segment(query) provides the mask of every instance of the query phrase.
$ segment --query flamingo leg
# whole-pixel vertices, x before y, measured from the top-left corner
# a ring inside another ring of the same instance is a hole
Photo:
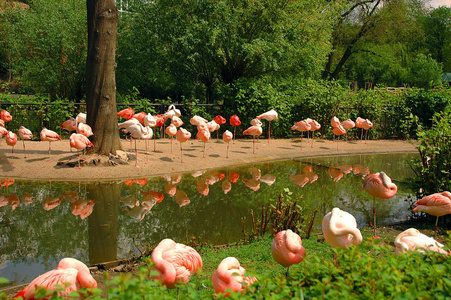
[[[368,132],[368,130],[366,130],[365,144],[367,144]]]
[[[148,160],[148,139],[145,140],[146,146],[146,163],[150,162]]]
[[[183,156],[182,143],[180,143],[181,155],[181,163],[183,163]]]
[[[226,156],[228,159],[229,155],[229,143],[227,143],[227,156]]]
[[[25,149],[25,145],[24,140],[22,140],[23,144],[24,156],[24,158],[26,158]]]
[[[154,133],[154,152],[156,152],[156,136]]]
[[[438,224],[439,216],[437,216],[436,221],[435,228],[434,239],[436,239],[438,228]]]
[[[14,157],[14,147],[12,147],[11,155],[11,159],[15,158]],[[13,162],[9,163],[12,165],[15,163]]]
[[[255,154],[255,136],[253,136],[253,154]]]
[[[173,138],[171,135],[171,154],[173,154],[173,145],[172,140],[173,142]]]
[[[270,143],[270,137],[271,133],[270,129],[271,121],[269,121],[268,132],[268,143]]]
[[[363,127],[361,130],[361,143],[363,139]]]
[[[236,131],[236,126],[234,126],[234,130],[233,141],[233,145],[235,141]]]
[[[135,167],[138,168],[139,168],[138,163],[137,165],[138,159],[138,154],[137,147],[136,142],[137,144],[136,140],[138,139],[135,139]]]
[[[203,154],[203,158],[205,158],[206,146],[206,142],[204,142],[204,149]]]
[[[77,155],[78,163],[78,168],[76,169],[80,170],[81,169],[80,164],[80,154],[78,151]]]
[[[375,201],[375,197],[373,197],[373,219],[374,233],[373,238],[376,239],[381,239],[379,238],[381,237],[377,236],[376,231],[376,212]]]
[[[314,131],[312,131],[312,139],[311,148],[313,148],[314,136]]]
[[[51,144],[51,143],[49,140],[49,149],[48,153],[49,157],[47,161],[50,161],[51,156],[50,158]]]

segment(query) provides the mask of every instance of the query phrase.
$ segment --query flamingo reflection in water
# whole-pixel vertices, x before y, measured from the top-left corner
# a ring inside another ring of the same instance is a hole
[[[190,200],[186,193],[183,191],[177,190],[177,192],[175,196],[176,202],[179,206],[180,207],[188,205],[190,202]]]

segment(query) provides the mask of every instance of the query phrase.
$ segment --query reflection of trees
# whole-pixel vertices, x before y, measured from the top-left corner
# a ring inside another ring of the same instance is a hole
[[[121,189],[121,185],[117,184],[106,184],[96,184],[88,185],[88,199],[95,199],[95,207],[92,213],[88,219],[89,227],[88,233],[89,237],[89,262],[93,264],[102,262],[113,261],[117,259],[118,233],[118,223],[119,205]]]
[[[359,226],[366,225],[372,218],[371,197],[359,189],[363,178],[352,173],[345,174],[339,182],[333,182],[328,173],[328,168],[356,164],[369,167],[372,172],[383,170],[394,179],[405,180],[403,161],[408,159],[405,155],[380,157],[377,161],[371,156],[358,156],[310,160],[306,163],[293,161],[256,164],[240,168],[222,169],[221,173],[228,174],[232,170],[240,174],[240,179],[231,184],[231,190],[225,195],[222,189],[224,178],[218,182],[211,180],[212,172],[207,172],[196,178],[186,173],[180,182],[174,184],[177,190],[185,192],[191,203],[180,207],[175,198],[165,193],[166,178],[152,178],[143,186],[139,184],[111,184],[107,183],[87,185],[87,194],[82,193],[77,183],[54,183],[50,185],[42,183],[16,180],[14,186],[0,188],[1,195],[16,194],[21,200],[23,195],[33,196],[35,201],[27,205],[21,204],[13,211],[9,204],[0,208],[0,260],[0,264],[9,261],[28,265],[41,264],[47,269],[53,269],[61,257],[70,256],[91,263],[127,257],[129,251],[137,252],[133,244],[132,237],[140,245],[155,245],[162,239],[167,237],[179,242],[186,242],[187,236],[201,237],[201,241],[218,244],[235,241],[243,237],[243,218],[247,218],[246,231],[251,229],[251,209],[257,216],[261,211],[261,207],[277,199],[277,193],[288,187],[293,193],[292,198],[299,198],[298,204],[302,206],[306,225],[314,210],[318,209],[314,228],[320,230],[322,217],[336,206],[356,216]],[[128,207],[119,199],[136,199],[142,207],[146,192],[152,191],[164,192],[164,198],[161,203],[153,203],[141,221],[133,220],[128,213]],[[408,191],[405,185],[399,185],[398,195],[386,201],[376,201],[378,223],[382,225],[387,217],[391,220],[402,212],[403,206],[399,204]],[[93,212],[85,221],[71,214],[71,205],[68,201],[70,191],[78,191],[80,199],[95,200]],[[251,167],[261,170],[261,174],[273,174],[277,180],[271,186],[262,183],[259,190],[254,192],[245,185],[242,179],[252,179]],[[309,182],[303,187],[294,184],[287,174],[299,175],[308,164],[319,177],[314,183]],[[61,197],[64,190],[66,195],[60,205],[45,212],[42,201],[50,197]],[[195,181],[209,179],[211,183],[207,197],[202,195],[196,190]],[[20,278],[16,273],[9,278]],[[400,157],[401,165],[394,163]]]

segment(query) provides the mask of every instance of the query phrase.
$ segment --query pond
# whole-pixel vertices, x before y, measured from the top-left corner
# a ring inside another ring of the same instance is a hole
[[[366,226],[372,220],[371,197],[359,188],[364,175],[381,171],[386,172],[398,186],[398,194],[389,200],[376,202],[378,225],[398,223],[407,220],[412,214],[409,209],[413,192],[409,188],[407,184],[413,173],[407,163],[415,154],[389,154],[383,155],[363,155],[281,161],[183,174],[173,174],[162,177],[136,179],[114,182],[44,182],[1,179],[0,195],[0,277],[7,277],[10,282],[2,287],[25,283],[57,265],[62,257],[74,257],[89,264],[93,264],[127,258],[150,246],[154,247],[162,238],[170,238],[183,243],[194,238],[199,242],[205,242],[218,245],[243,239],[243,230],[249,234],[252,227],[251,212],[261,213],[262,207],[277,200],[278,195],[286,189],[292,192],[291,198],[297,199],[304,212],[304,225],[312,220],[316,209],[313,232],[321,232],[321,221],[323,216],[334,207],[339,207],[355,215],[359,227]]]

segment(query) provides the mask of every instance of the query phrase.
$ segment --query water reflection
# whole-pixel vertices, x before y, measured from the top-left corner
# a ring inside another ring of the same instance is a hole
[[[242,230],[251,230],[250,210],[260,211],[262,206],[276,199],[278,194],[285,188],[289,188],[302,206],[307,220],[311,219],[314,211],[318,211],[313,230],[320,231],[322,216],[336,206],[354,215],[360,227],[367,225],[372,218],[371,197],[359,189],[364,175],[384,170],[399,186],[398,194],[389,200],[377,202],[378,224],[390,224],[404,220],[410,216],[406,199],[411,193],[404,183],[413,176],[406,163],[413,155],[391,155],[358,156],[323,158],[257,164],[227,169],[192,172],[191,174],[173,174],[161,177],[134,179],[118,182],[103,183],[53,182],[49,183],[18,180],[0,179],[0,277],[7,277],[12,285],[26,282],[54,266],[63,257],[70,256],[91,264],[124,258],[139,253],[135,246],[155,245],[166,236],[182,243],[194,236],[204,242],[219,244],[235,241],[243,237]]]

